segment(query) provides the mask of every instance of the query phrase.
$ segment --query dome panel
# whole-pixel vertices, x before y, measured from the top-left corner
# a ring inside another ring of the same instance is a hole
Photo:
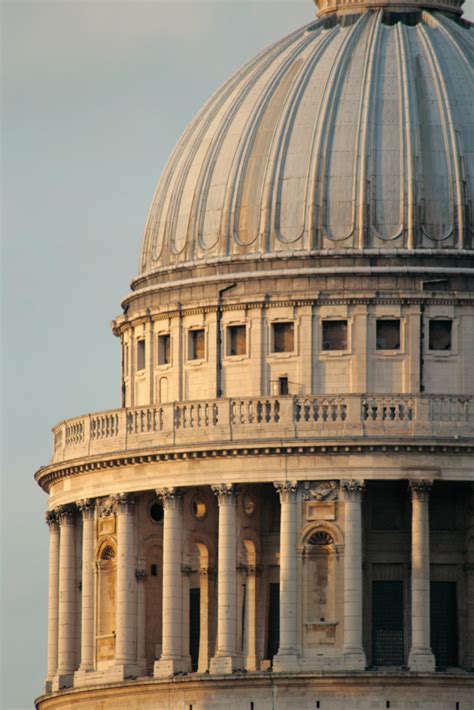
[[[471,249],[474,158],[474,115],[471,58],[474,48],[472,27],[435,12],[421,11],[414,22],[386,21],[383,10],[369,11],[347,22],[322,21],[303,27],[260,54],[218,90],[186,130],[162,175],[150,208],[142,246],[141,275],[179,265],[190,267],[209,259],[286,254],[289,247],[301,254],[328,250],[349,251],[408,249]]]

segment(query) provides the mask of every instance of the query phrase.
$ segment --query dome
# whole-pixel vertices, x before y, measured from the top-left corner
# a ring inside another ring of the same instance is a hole
[[[221,261],[341,253],[413,254],[413,250],[441,251],[445,254],[472,248],[473,227],[472,210],[474,171],[474,110],[472,79],[473,26],[455,16],[430,9],[399,13],[378,8],[358,15],[326,15],[280,40],[240,70],[216,92],[186,130],[171,157],[153,197],[143,239],[139,280],[159,271]]]

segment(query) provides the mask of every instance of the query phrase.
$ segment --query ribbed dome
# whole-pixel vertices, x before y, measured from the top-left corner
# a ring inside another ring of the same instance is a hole
[[[472,78],[473,28],[437,12],[420,11],[397,16],[381,9],[337,20],[333,14],[295,32],[260,54],[219,89],[189,126],[172,155],[154,195],[145,230],[140,266],[142,276],[160,268],[231,259],[335,252],[413,250],[472,249],[473,230],[474,136],[474,90]]]

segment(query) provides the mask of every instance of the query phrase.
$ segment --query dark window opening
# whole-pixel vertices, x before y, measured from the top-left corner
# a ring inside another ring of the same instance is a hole
[[[137,370],[139,371],[145,369],[145,339],[141,339],[137,341]]]
[[[285,323],[273,323],[272,327],[273,331],[273,352],[275,353],[294,352],[294,324],[289,322]]]
[[[228,326],[228,337],[227,341],[228,349],[227,355],[231,356],[246,355],[246,326],[243,325]]]
[[[457,529],[456,520],[456,491],[453,487],[446,483],[439,483],[434,485],[429,497],[429,520],[430,530],[434,532],[445,531],[453,531]]]
[[[171,342],[171,338],[170,334],[158,335],[158,365],[164,365],[170,363],[171,352],[170,348]]]
[[[404,666],[403,612],[403,581],[374,581],[372,585],[372,665],[377,666]]]
[[[400,320],[390,319],[376,320],[376,350],[400,350]]]
[[[279,647],[279,583],[271,583],[269,587],[268,627],[267,657],[271,662],[274,656],[278,653]]]
[[[278,391],[279,395],[288,395],[289,393],[289,381],[287,376],[283,376],[278,378]]]
[[[347,324],[347,320],[329,320],[327,321],[323,321],[322,325],[323,337],[323,350],[328,351],[340,351],[347,350],[348,345],[347,334],[348,329]]]
[[[189,360],[193,360],[204,359],[205,355],[205,332],[203,328],[198,330],[193,330],[189,331]]]
[[[436,668],[458,667],[457,606],[457,595],[456,582],[431,582],[430,624],[431,634],[431,647],[436,660]]]
[[[150,510],[150,516],[153,521],[157,523],[158,523],[162,522],[164,515],[163,507],[160,503],[156,502],[151,505]]]
[[[157,577],[158,573],[158,571],[157,564],[151,564],[150,567],[150,576],[155,577]]]
[[[372,482],[368,488],[366,501],[370,506],[370,522],[372,530],[389,531],[399,531],[405,529],[407,520],[406,491],[404,484],[401,482],[395,482],[389,481],[384,483]]]
[[[452,348],[452,320],[437,320],[429,320],[429,351],[450,351]]]
[[[191,664],[192,672],[196,672],[198,669],[199,649],[200,639],[200,588],[191,588],[190,591],[189,618],[189,651],[191,659]]]

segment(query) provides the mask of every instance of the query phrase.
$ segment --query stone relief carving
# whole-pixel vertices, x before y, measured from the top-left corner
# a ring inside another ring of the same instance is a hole
[[[326,481],[308,481],[304,483],[303,492],[303,499],[307,501],[326,502],[338,500],[339,494],[339,485],[337,481],[333,480]]]

